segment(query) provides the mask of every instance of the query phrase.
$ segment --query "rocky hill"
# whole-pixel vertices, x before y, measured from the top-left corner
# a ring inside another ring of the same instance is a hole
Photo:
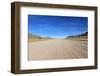
[[[72,38],[83,37],[87,37],[88,36],[88,32],[86,32],[78,35],[74,35],[66,37],[67,38]]]
[[[28,33],[28,37],[30,38],[34,38],[37,39],[35,38],[40,39],[52,39],[49,37],[44,37],[36,35],[32,35],[32,33]]]

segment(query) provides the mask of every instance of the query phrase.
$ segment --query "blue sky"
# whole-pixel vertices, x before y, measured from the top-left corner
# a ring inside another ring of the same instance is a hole
[[[40,15],[28,15],[28,32],[34,34],[32,35],[37,35],[45,37],[61,38],[62,38],[72,35],[77,35],[85,32],[88,31],[88,18],[86,17],[78,17],[64,16],[54,16]]]

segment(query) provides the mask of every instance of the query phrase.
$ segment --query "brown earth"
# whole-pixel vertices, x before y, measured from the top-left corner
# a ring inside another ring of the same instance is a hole
[[[87,58],[88,54],[87,45],[87,41],[79,41],[75,40],[63,39],[53,39],[51,40],[41,41],[37,42],[33,42],[29,43],[29,53],[28,57],[29,55],[28,59],[31,60],[46,60],[61,59],[76,59],[83,58]]]

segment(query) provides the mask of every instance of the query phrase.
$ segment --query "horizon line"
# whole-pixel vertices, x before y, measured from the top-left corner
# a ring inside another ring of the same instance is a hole
[[[56,37],[46,36],[38,35],[28,32],[29,33],[33,35],[40,36],[40,37],[44,37],[55,38],[66,38],[70,36],[74,36],[83,34],[87,32],[89,31],[87,31],[85,32],[84,32],[80,34],[68,35],[69,36],[60,37]]]

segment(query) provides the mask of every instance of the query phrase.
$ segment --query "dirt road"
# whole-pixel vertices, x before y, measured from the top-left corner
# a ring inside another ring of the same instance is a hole
[[[86,58],[88,53],[87,48],[87,42],[85,41],[79,41],[64,39],[66,40],[62,39],[54,39],[52,40],[48,40],[44,41],[34,42],[29,43],[29,60],[45,60],[52,59],[50,60],[55,59],[73,59],[82,58]]]

